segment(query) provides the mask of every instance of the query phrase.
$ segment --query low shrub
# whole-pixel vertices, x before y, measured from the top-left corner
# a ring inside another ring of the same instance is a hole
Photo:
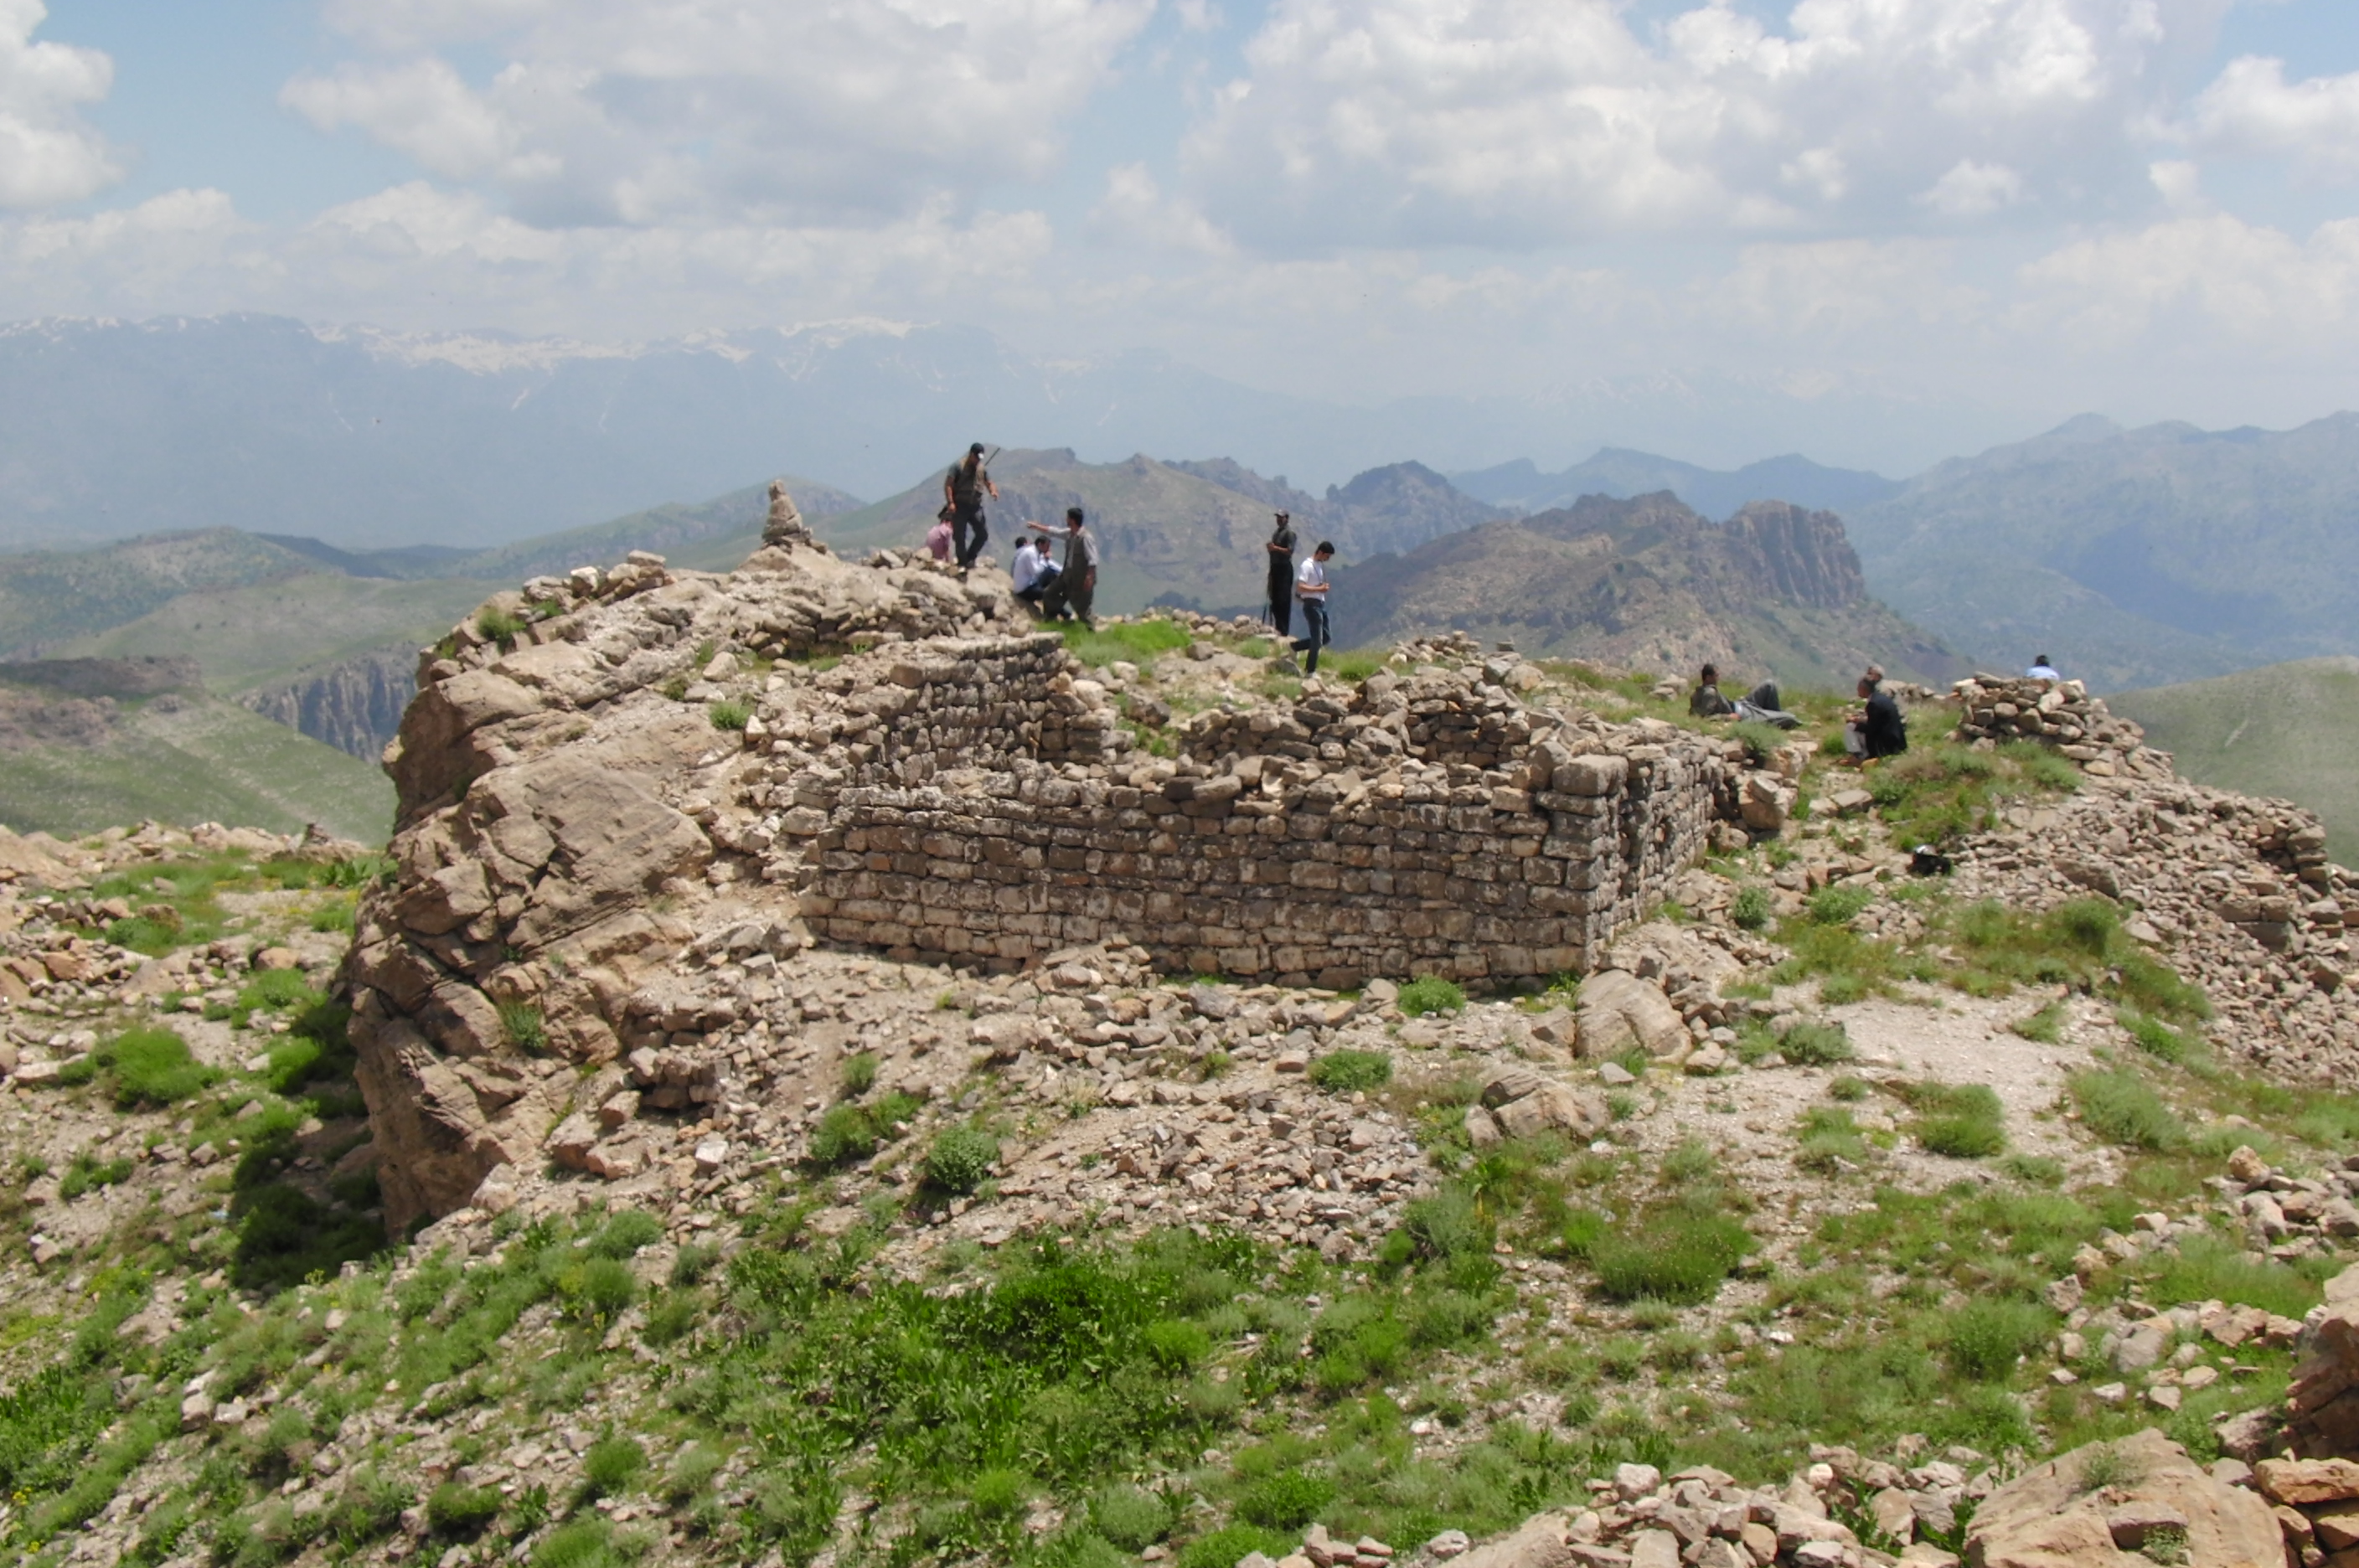
[[[1161,1496],[1127,1483],[1107,1486],[1090,1498],[1089,1520],[1101,1536],[1124,1551],[1136,1553],[1163,1539],[1169,1530],[1172,1517],[1169,1506]]]
[[[133,1161],[125,1156],[103,1161],[85,1149],[75,1154],[60,1181],[60,1198],[69,1202],[88,1192],[103,1187],[120,1184],[129,1179],[133,1171]]]
[[[615,1434],[592,1443],[583,1456],[583,1472],[586,1482],[596,1495],[610,1497],[622,1494],[645,1468],[647,1458],[645,1448],[634,1438]]]
[[[1855,1053],[1843,1026],[1840,1022],[1808,1020],[1794,1023],[1778,1040],[1776,1050],[1790,1063],[1813,1066],[1829,1065],[1852,1060]]]
[[[1385,1052],[1346,1050],[1329,1052],[1311,1062],[1307,1075],[1321,1089],[1344,1094],[1372,1090],[1391,1080],[1393,1066],[1390,1057]]]
[[[2116,1021],[2131,1037],[2139,1049],[2165,1062],[2182,1065],[2201,1053],[2198,1042],[2187,1033],[2133,1007],[2125,1007],[2116,1012]]]
[[[1806,1113],[1801,1127],[1797,1163],[1806,1169],[1824,1173],[1836,1171],[1844,1163],[1864,1165],[1869,1157],[1862,1134],[1851,1113],[1842,1106],[1813,1106]]]
[[[1311,1523],[1335,1497],[1334,1484],[1323,1478],[1294,1471],[1271,1475],[1252,1485],[1237,1498],[1236,1514],[1247,1523],[1275,1530],[1294,1530]]]
[[[746,729],[754,714],[754,707],[751,702],[739,699],[721,699],[708,704],[708,716],[713,727],[723,731],[741,732]]]
[[[626,1209],[612,1214],[592,1238],[588,1250],[595,1257],[617,1259],[630,1258],[643,1248],[661,1241],[665,1234],[662,1223],[650,1214],[637,1209]]]
[[[1962,1160],[1985,1158],[2004,1150],[2006,1140],[2003,1106],[1995,1091],[1984,1085],[1949,1085],[1931,1082],[1907,1085],[1902,1092],[1919,1114],[1912,1129],[1920,1145],[1930,1152]]]
[[[1294,1535],[1248,1524],[1235,1524],[1212,1532],[1189,1542],[1179,1553],[1176,1568],[1232,1568],[1246,1555],[1258,1552],[1276,1560],[1294,1552],[1297,1542]]]
[[[1417,1018],[1438,1012],[1459,1012],[1465,1005],[1464,992],[1455,982],[1437,976],[1429,975],[1417,978],[1400,988],[1397,1005],[1407,1017]]]
[[[1836,884],[1819,888],[1808,897],[1805,910],[1806,918],[1812,923],[1832,926],[1846,926],[1867,908],[1875,897],[1875,888],[1860,884]]]
[[[545,1054],[549,1048],[545,1020],[540,1008],[520,1002],[508,1002],[498,1005],[497,1015],[507,1041],[516,1049],[535,1057]]]
[[[1944,1351],[1956,1374],[1983,1383],[2003,1380],[2012,1373],[2018,1359],[2038,1349],[2053,1330],[2054,1317],[2044,1306],[2018,1300],[1989,1299],[1970,1301],[1950,1313],[1944,1336]]]
[[[479,611],[475,623],[475,630],[486,639],[495,643],[505,651],[512,649],[516,639],[526,628],[527,622],[517,615],[487,604]]]
[[[842,1093],[847,1097],[855,1098],[864,1094],[874,1086],[878,1073],[879,1059],[874,1051],[859,1051],[843,1059],[842,1070]]]
[[[1747,884],[1738,889],[1731,904],[1730,916],[1734,923],[1745,930],[1759,931],[1767,925],[1774,912],[1773,900],[1767,888],[1758,884]]]
[[[2060,1040],[2064,1011],[2061,1003],[2051,1002],[2026,1018],[2013,1021],[2008,1026],[2009,1031],[2019,1037],[2038,1043],[2055,1044]]]
[[[127,1109],[140,1105],[168,1105],[192,1096],[220,1079],[220,1073],[197,1062],[186,1041],[173,1029],[151,1027],[130,1029],[99,1050],[96,1060],[112,1071],[117,1105]]]
[[[1625,1302],[1650,1297],[1678,1305],[1695,1305],[1710,1300],[1753,1247],[1753,1238],[1739,1222],[1723,1214],[1696,1214],[1679,1207],[1644,1214],[1625,1232],[1607,1232],[1589,1247],[1589,1260],[1597,1276],[1599,1291],[1608,1300]]]
[[[2159,1152],[2179,1149],[2189,1140],[2185,1127],[2146,1081],[2128,1068],[2080,1073],[2068,1079],[2068,1085],[2080,1110],[2083,1125],[2104,1140],[2121,1146]]]
[[[988,1178],[1001,1153],[998,1139],[978,1127],[969,1127],[948,1128],[936,1137],[924,1160],[924,1178],[929,1186],[948,1193],[962,1194],[971,1193]]]
[[[664,1481],[663,1489],[665,1497],[676,1505],[687,1503],[708,1490],[723,1467],[724,1458],[720,1452],[703,1443],[691,1442],[676,1455]]]
[[[567,1273],[561,1287],[585,1314],[609,1321],[628,1308],[637,1294],[636,1279],[625,1265],[612,1258],[592,1257]]]
[[[456,1481],[445,1481],[429,1495],[425,1508],[430,1530],[439,1536],[469,1541],[487,1528],[500,1513],[504,1500],[499,1491],[487,1487],[473,1487]]]

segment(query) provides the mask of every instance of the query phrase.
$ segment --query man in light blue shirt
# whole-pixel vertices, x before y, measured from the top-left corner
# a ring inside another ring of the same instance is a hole
[[[2036,657],[2035,662],[2027,672],[2027,678],[2060,682],[2063,678],[2059,670],[2053,667],[2048,654],[2042,652]]]

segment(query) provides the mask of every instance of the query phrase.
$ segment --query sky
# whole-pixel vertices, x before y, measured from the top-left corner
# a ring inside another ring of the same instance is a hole
[[[982,324],[1031,353],[1081,358],[1146,347],[1254,387],[1348,404],[1440,396],[1565,404],[1776,401],[1812,456],[1898,472],[2076,414],[2281,428],[2359,404],[2359,15],[2352,0],[0,0],[0,319],[267,311],[322,322],[642,342],[760,326],[864,319]],[[1733,440],[1671,455],[1729,464],[1768,454]]]

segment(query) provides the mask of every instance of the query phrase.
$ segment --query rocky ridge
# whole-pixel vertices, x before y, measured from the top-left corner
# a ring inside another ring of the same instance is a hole
[[[1727,1399],[1821,1331],[1773,1282],[1810,1272],[1821,1221],[1875,1213],[1862,1173],[1923,1201],[1995,1172],[1897,1141],[1804,1161],[1789,1127],[1847,1078],[1864,1086],[1864,1133],[1906,1133],[1908,1094],[1928,1079],[2004,1079],[2009,1134],[2093,1184],[2120,1180],[2125,1156],[2043,1112],[2070,1077],[2131,1046],[2102,997],[2059,996],[2060,1041],[2010,1033],[2020,1002],[1834,1000],[1779,969],[1790,949],[1739,907],[1749,891],[1801,923],[1828,888],[1865,894],[1848,925],[1869,942],[1938,943],[1943,929],[1877,819],[1879,776],[1849,777],[1624,712],[1569,670],[1437,638],[1354,688],[1269,688],[1232,626],[1184,616],[1185,655],[1039,671],[1060,735],[1032,782],[1138,791],[1234,779],[1257,719],[1283,762],[1273,802],[1341,774],[1482,791],[1485,814],[1527,815],[1504,772],[1555,735],[1591,757],[1686,746],[1721,770],[1689,860],[1658,888],[1684,914],[1602,932],[1579,992],[1431,1007],[1384,975],[1342,992],[1299,972],[1163,984],[1156,953],[1114,931],[1010,964],[815,948],[800,895],[819,884],[829,818],[855,792],[953,784],[991,726],[909,709],[900,672],[997,648],[1041,656],[983,573],[969,586],[897,559],[855,567],[798,546],[774,582],[688,577],[650,560],[538,583],[493,607],[524,624],[505,648],[471,619],[427,664],[431,684],[391,766],[407,782],[395,879],[364,899],[346,973],[385,999],[354,1020],[374,1140],[336,1150],[332,1123],[306,1134],[306,1180],[378,1166],[389,1217],[445,1214],[389,1262],[239,1308],[302,1349],[284,1366],[197,1338],[224,1286],[213,1274],[163,1280],[122,1343],[190,1345],[170,1384],[115,1390],[131,1426],[168,1399],[173,1428],[93,1506],[76,1552],[103,1561],[144,1541],[142,1515],[185,1497],[202,1459],[263,1450],[288,1410],[306,1423],[292,1466],[212,1538],[382,1557],[527,1555],[555,1538],[529,1502],[577,1487],[609,1430],[667,1443],[653,1315],[679,1260],[715,1242],[734,1263],[789,1235],[867,1252],[856,1289],[981,1290],[964,1258],[1016,1255],[1038,1240],[1239,1231],[1317,1258],[1341,1290],[1485,1152],[1602,1161],[1603,1200],[1625,1213],[1705,1128],[1763,1255],[1679,1321],[1704,1345],[1689,1390],[1673,1362],[1617,1376],[1668,1426],[1680,1399]],[[2270,1468],[2332,1445],[2351,1376],[2335,1291],[2306,1320],[2226,1295],[2148,1307],[2152,1270],[2220,1239],[2281,1269],[2343,1254],[2356,1173],[2291,1144],[2222,1155],[2213,1180],[2038,1261],[2054,1334],[2025,1349],[2028,1376],[2110,1420],[2197,1418],[2191,1433],[2263,1464],[2191,1465],[2157,1437],[2127,1440],[2085,1487],[2087,1461],[1903,1437],[1871,1456],[1822,1443],[1787,1481],[1635,1459],[1586,1473],[1588,1505],[1545,1514],[1476,1550],[1486,1564],[1838,1563],[2038,1561],[2037,1552],[2244,1551],[2260,1498],[2304,1563],[2339,1550],[2339,1474]],[[2213,989],[2221,1055],[2299,1079],[2343,1070],[2342,989],[2287,965],[2347,958],[2321,915],[2278,922],[2232,900],[2342,889],[2291,808],[2192,789],[2076,692],[2040,718],[2103,739],[2074,792],[2027,797],[1955,845],[1954,892],[2037,910],[2102,897],[2133,940]],[[198,849],[291,857],[301,844],[147,832],[95,847],[0,841],[37,906],[10,953],[44,972],[14,1010],[24,1063],[71,1065],[125,1016],[166,1007],[224,1071],[253,1047],[202,1017],[281,940],[256,932],[145,959],[87,934],[126,917],[76,885]],[[575,1404],[528,1405],[444,1382],[388,1391],[355,1332],[374,1295],[500,1279],[537,1236],[645,1213],[660,1238],[632,1261],[644,1303],[576,1331],[559,1295],[516,1322],[508,1354],[620,1357]],[[18,1072],[5,1105],[10,1151],[129,1153],[124,1195],[153,1195],[198,1247],[215,1167],[167,1112],[85,1109],[72,1074]],[[1475,1463],[1525,1422],[1579,1431],[1580,1389],[1473,1354],[1449,1376],[1468,1408],[1410,1404],[1402,1431],[1422,1464]],[[1587,1261],[1518,1231],[1496,1256],[1510,1297],[1499,1339],[1552,1346],[1660,1327],[1654,1309],[1601,1301]],[[148,1219],[107,1187],[40,1192],[24,1301],[52,1303]],[[650,1486],[578,1505],[670,1561],[755,1552]],[[1300,1540],[1307,1563],[1439,1562],[1465,1553],[1464,1534],[1364,1537],[1335,1516]],[[919,1146],[985,1118],[997,1127],[988,1181],[956,1195],[932,1186]],[[425,1501],[445,1485],[492,1492],[518,1521],[505,1545],[454,1537]],[[887,1499],[849,1500],[830,1551],[918,1528]],[[762,1459],[749,1443],[712,1479],[723,1508],[760,1517]],[[364,1478],[408,1486],[408,1505],[332,1546]],[[1787,1062],[1776,1047],[1804,1025],[1849,1030],[1849,1056]],[[1025,1506],[1025,1539],[1061,1540],[1088,1508],[1045,1496]],[[2267,1370],[2300,1347],[2290,1428],[2267,1398]],[[1199,1496],[1172,1539],[1193,1552],[1223,1516]],[[1972,691],[1960,705],[1967,747],[2000,746]],[[846,1108],[866,1119],[875,1153],[840,1161]],[[1224,1498],[1211,1458],[1171,1484]],[[151,962],[172,990],[128,996]]]

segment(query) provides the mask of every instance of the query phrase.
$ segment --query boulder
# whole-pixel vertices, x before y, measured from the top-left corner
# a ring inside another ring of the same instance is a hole
[[[2286,1436],[2291,1453],[2309,1458],[2359,1456],[2359,1266],[2353,1266],[2328,1281],[2323,1310],[2306,1336],[2308,1352],[2298,1367],[2288,1394]]]
[[[1756,833],[1772,833],[1780,831],[1792,812],[1799,792],[1777,774],[1757,770],[1744,777],[1739,803],[1739,817],[1747,829]]]
[[[2120,1543],[2128,1537],[2146,1546],[2164,1529],[2183,1528],[2187,1548],[2182,1561],[2212,1568],[2281,1568],[2287,1558],[2280,1528],[2268,1505],[2256,1495],[2216,1480],[2160,1432],[2150,1428],[2110,1444],[2117,1459],[2104,1467],[2116,1478],[2106,1486],[2085,1487],[2082,1478],[2102,1444],[2090,1444],[2038,1465],[1994,1492],[1976,1512],[1968,1536],[1967,1559],[1980,1568],[2057,1568],[2062,1564],[2148,1568],[2153,1560]]]
[[[1577,1031],[1580,1051],[1587,1058],[1615,1056],[1636,1045],[1653,1056],[1667,1056],[1685,1050],[1690,1040],[1678,1010],[1658,987],[1625,971],[1604,970],[1583,982],[1578,994]]]
[[[1528,1519],[1516,1532],[1473,1549],[1458,1560],[1462,1568],[1569,1568],[1574,1559],[1569,1548],[1565,1522],[1560,1514],[1538,1514]]]

